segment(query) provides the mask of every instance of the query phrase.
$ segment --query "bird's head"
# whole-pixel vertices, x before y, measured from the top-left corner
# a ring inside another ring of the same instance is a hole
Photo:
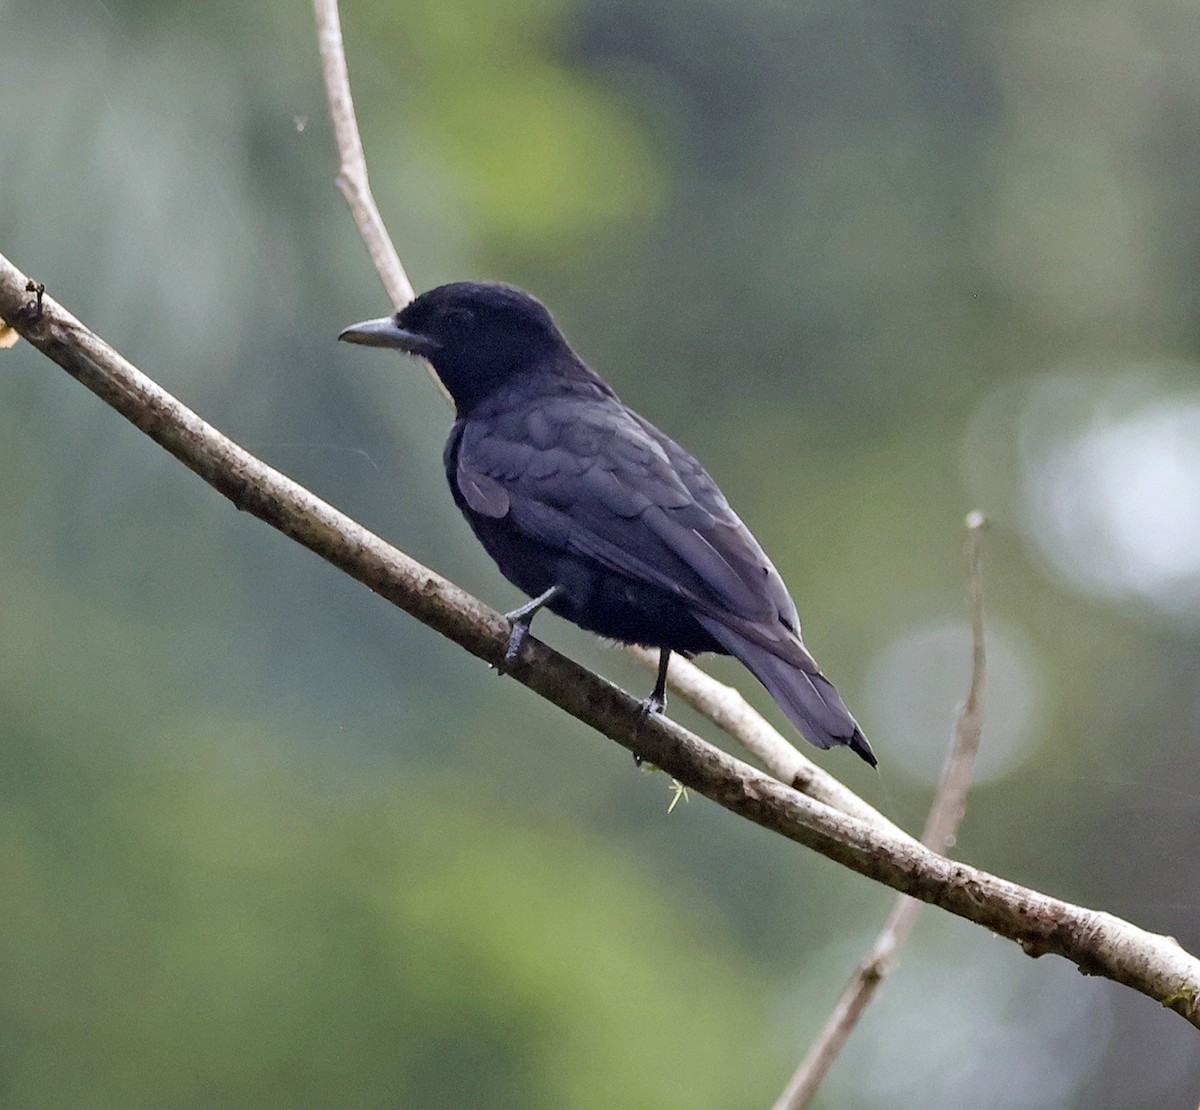
[[[461,416],[510,378],[577,361],[546,307],[534,297],[512,286],[496,283],[459,282],[436,287],[417,297],[394,315],[353,325],[338,335],[340,340],[373,346],[394,348],[428,360],[450,393]]]

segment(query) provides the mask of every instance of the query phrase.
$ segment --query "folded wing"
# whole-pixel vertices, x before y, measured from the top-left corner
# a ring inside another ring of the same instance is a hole
[[[458,454],[457,485],[473,511],[508,522],[537,541],[591,560],[610,570],[675,594],[713,638],[751,670],[797,727],[820,748],[845,743],[873,764],[874,759],[856,722],[802,643],[797,610],[778,572],[707,473],[693,457],[649,423],[608,397],[589,404],[573,395],[504,414],[500,420],[464,427]]]

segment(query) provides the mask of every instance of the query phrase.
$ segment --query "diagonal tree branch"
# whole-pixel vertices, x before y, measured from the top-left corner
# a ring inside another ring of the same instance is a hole
[[[966,798],[979,745],[986,680],[986,659],[981,565],[981,535],[987,521],[975,510],[967,516],[967,550],[972,636],[972,667],[968,694],[957,719],[954,737],[921,841],[933,851],[943,852],[952,845],[965,812]],[[773,1110],[800,1110],[809,1104],[850,1035],[886,977],[895,969],[899,950],[908,941],[923,904],[903,894],[896,901],[878,937],[850,979],[826,1023],[776,1103]]]
[[[1060,954],[1087,974],[1102,975],[1150,996],[1200,1028],[1200,962],[1171,938],[1150,933],[1112,915],[1076,906],[944,857],[903,836],[838,811],[803,794],[723,752],[666,718],[643,719],[636,699],[531,637],[510,673],[517,681],[730,811],[808,847],[853,870],[983,926],[1020,944],[1029,955]],[[510,630],[502,616],[390,545],[228,439],[138,370],[47,295],[38,308],[28,291],[29,279],[0,254],[0,315],[34,346],[190,468],[237,507],[260,518],[480,658],[495,664],[503,656]]]

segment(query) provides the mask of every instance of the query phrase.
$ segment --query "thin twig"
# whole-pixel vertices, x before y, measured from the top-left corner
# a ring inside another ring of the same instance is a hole
[[[974,509],[966,518],[967,537],[966,544],[971,625],[971,678],[967,697],[958,715],[953,743],[944,766],[938,792],[922,835],[922,844],[942,854],[954,846],[958,828],[965,814],[967,796],[978,750],[982,728],[986,687],[986,649],[984,623],[984,599],[981,561],[983,533],[988,522],[981,512]]]
[[[370,188],[367,168],[350,88],[337,0],[314,0],[318,45],[339,161],[336,183],[347,202],[377,271],[393,304],[398,310],[414,298],[414,291],[392,242],[387,233]]]
[[[336,183],[347,203],[376,270],[393,305],[398,310],[414,299],[415,292],[382,219],[369,184],[368,172],[350,87],[337,0],[314,0],[318,46],[339,162]],[[443,398],[450,403],[449,393],[428,363],[428,372]]]
[[[972,667],[968,695],[956,720],[955,735],[944,766],[938,790],[922,836],[922,844],[940,854],[952,845],[965,811],[967,795],[981,734],[986,676],[986,663],[981,562],[981,537],[986,521],[981,512],[973,511],[966,517],[968,574],[972,635]],[[850,979],[826,1023],[776,1103],[773,1110],[799,1110],[809,1104],[883,980],[896,966],[897,954],[910,935],[923,904],[903,894],[894,905],[878,937]]]

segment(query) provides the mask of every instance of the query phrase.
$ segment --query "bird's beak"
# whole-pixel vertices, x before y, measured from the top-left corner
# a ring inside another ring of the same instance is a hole
[[[401,328],[398,324],[394,315],[358,323],[343,330],[338,336],[339,340],[362,345],[397,349],[416,356],[428,357],[440,348],[440,344],[429,337]]]

